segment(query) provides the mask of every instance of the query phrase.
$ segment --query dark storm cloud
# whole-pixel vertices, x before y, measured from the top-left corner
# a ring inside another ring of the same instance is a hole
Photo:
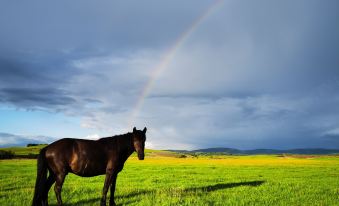
[[[48,107],[50,106],[67,105],[77,102],[73,98],[69,97],[66,92],[61,90],[57,90],[53,88],[48,89],[48,88],[37,89],[21,88],[5,88],[0,90],[0,97],[1,101],[13,103],[15,105],[19,105],[25,107],[44,106]]]
[[[339,134],[326,134],[328,135],[324,135],[323,138],[326,139],[334,144],[339,144]]]
[[[33,54],[24,54],[20,53],[12,54],[11,56],[2,54],[0,53],[0,62],[0,66],[1,72],[0,81],[1,79],[0,85],[3,87],[7,85],[14,85],[27,87],[51,85],[55,85],[60,84],[66,82],[68,77],[74,73],[66,67],[65,62],[68,59],[61,58],[59,55],[58,58],[46,56],[38,57]]]
[[[24,68],[28,66],[22,63],[18,62],[14,62],[10,60],[2,58],[0,58],[1,78],[0,76],[2,84],[5,82],[13,82],[13,81],[17,82],[21,82],[28,79],[36,78],[37,76],[38,75],[28,69],[26,69]]]
[[[9,52],[8,54],[0,53],[0,69],[1,73],[0,78],[0,102],[11,104],[17,107],[33,109],[36,108],[60,109],[59,106],[64,106],[77,102],[71,95],[70,92],[62,88],[66,87],[70,80],[77,72],[74,68],[69,68],[67,65],[67,58],[63,55],[59,55],[54,52],[47,54],[42,54],[14,53]]]
[[[14,1],[2,2],[0,9],[0,20],[2,41],[0,43],[3,48],[12,49],[17,48],[31,50],[37,49],[42,50],[49,50],[53,49],[60,50],[81,52],[88,51],[116,51],[136,49],[141,48],[150,48],[167,46],[184,30],[188,27],[191,22],[212,2],[208,1],[194,2],[194,9],[190,3],[175,0],[170,2],[150,0],[138,2],[128,0],[123,2],[115,1],[102,1],[98,2],[94,1],[86,0],[47,2],[41,1],[23,2],[18,3]]]

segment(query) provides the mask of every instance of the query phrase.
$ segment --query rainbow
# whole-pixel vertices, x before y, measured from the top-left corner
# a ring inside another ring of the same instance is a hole
[[[135,120],[141,109],[147,96],[148,96],[153,87],[156,80],[158,79],[159,75],[165,71],[171,61],[174,57],[176,53],[181,47],[188,38],[208,16],[210,16],[216,9],[218,7],[223,3],[223,0],[215,0],[199,17],[195,19],[189,28],[183,32],[175,42],[165,53],[161,59],[160,63],[151,71],[153,71],[148,81],[145,85],[132,110],[128,123],[128,130],[132,127],[135,122]]]

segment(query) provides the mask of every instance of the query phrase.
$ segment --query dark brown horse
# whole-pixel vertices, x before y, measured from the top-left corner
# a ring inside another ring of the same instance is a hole
[[[48,192],[55,181],[54,189],[56,194],[58,205],[62,206],[61,191],[65,176],[70,172],[83,177],[89,177],[106,174],[106,176],[102,193],[101,206],[106,206],[106,195],[110,186],[111,193],[109,205],[115,205],[114,196],[117,175],[123,168],[125,162],[130,155],[136,150],[139,160],[144,160],[144,148],[146,137],[146,126],[143,131],[138,130],[134,127],[132,133],[103,138],[95,140],[72,139],[68,138],[59,140],[47,146],[41,150],[38,157],[37,172],[37,176],[33,201],[32,206],[43,206],[48,205]],[[47,171],[49,171],[49,175],[47,179]]]

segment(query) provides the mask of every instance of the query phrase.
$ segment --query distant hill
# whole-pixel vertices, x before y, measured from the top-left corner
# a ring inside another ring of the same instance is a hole
[[[237,149],[231,148],[206,148],[208,149],[203,149],[193,150],[190,152],[196,152],[211,153],[211,152],[214,153],[223,153],[238,154],[242,153],[242,151]]]
[[[168,151],[184,153],[215,153],[236,154],[245,154],[243,155],[250,154],[300,154],[339,154],[339,149],[333,149],[313,148],[292,149],[285,150],[269,149],[262,149],[244,150],[240,150],[232,148],[205,148],[207,149],[187,150],[168,150]]]
[[[29,144],[46,144],[55,141],[57,138],[47,136],[39,135],[33,136],[29,136],[14,134],[0,132],[0,140],[2,140],[0,143],[0,148],[17,147],[23,147]]]

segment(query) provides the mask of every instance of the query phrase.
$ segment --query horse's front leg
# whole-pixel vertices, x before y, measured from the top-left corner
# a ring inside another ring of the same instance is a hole
[[[106,171],[106,175],[103,189],[101,202],[101,206],[106,206],[106,199],[109,186],[111,185],[113,173],[113,169],[107,169]]]
[[[112,176],[112,179],[110,191],[110,200],[109,204],[110,206],[114,206],[116,205],[114,200],[114,196],[116,184],[117,174],[115,171]]]

